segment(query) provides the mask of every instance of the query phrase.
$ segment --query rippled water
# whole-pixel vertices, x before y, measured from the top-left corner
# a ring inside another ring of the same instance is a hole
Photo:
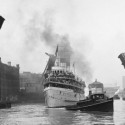
[[[114,112],[113,114],[111,113],[89,112],[72,111],[68,111],[63,108],[58,109],[52,108],[45,108],[47,107],[43,104],[28,104],[16,105],[12,105],[12,108],[8,109],[1,109],[0,112],[0,125],[84,125],[103,124],[110,124],[121,125],[125,125],[125,101],[119,100],[115,100],[114,103]]]

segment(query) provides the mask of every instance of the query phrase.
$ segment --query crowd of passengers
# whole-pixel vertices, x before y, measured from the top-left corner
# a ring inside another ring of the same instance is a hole
[[[71,72],[60,70],[54,70],[56,71],[52,71],[49,76],[52,77],[64,77],[71,78],[75,78],[75,75]]]
[[[82,87],[82,84],[79,83],[71,79],[64,79],[56,78],[52,77],[54,78],[51,77],[49,78],[46,79],[46,80],[54,82],[57,82],[71,85],[76,86]]]
[[[51,72],[46,80],[49,81],[58,82],[71,85],[75,86],[73,85],[81,87],[84,86],[84,82],[82,80],[78,80],[78,77],[75,81],[75,75],[71,72],[66,71],[62,71],[56,70],[58,71],[53,71]],[[73,78],[71,79],[64,79],[66,78]],[[63,77],[63,79],[61,78],[59,77]],[[80,82],[77,82],[78,81]]]

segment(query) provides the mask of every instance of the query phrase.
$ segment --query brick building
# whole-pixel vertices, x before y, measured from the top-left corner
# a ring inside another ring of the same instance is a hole
[[[33,73],[29,72],[22,72],[24,73],[20,73],[20,101],[23,102],[43,102],[44,100],[43,90],[42,79],[42,74]]]
[[[25,90],[26,93],[42,93],[43,89],[43,85],[41,84],[42,80],[42,74],[38,74],[29,72],[24,72],[20,74],[20,89]]]
[[[11,66],[11,62],[8,62],[8,64],[5,64],[1,62],[1,57],[0,60],[0,100],[5,100],[16,101],[18,100],[19,88],[19,66],[18,64],[15,68],[15,66]]]

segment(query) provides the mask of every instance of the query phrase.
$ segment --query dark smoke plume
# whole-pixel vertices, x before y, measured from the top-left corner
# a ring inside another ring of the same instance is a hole
[[[74,61],[74,66],[76,71],[80,76],[86,80],[86,82],[91,82],[92,78],[92,72],[93,74],[92,69],[90,63],[88,62],[85,56],[86,55],[81,54],[81,53],[74,51],[74,52],[72,59],[73,63]]]
[[[24,48],[27,50],[27,53],[30,52],[30,53],[36,49],[40,42],[44,42],[45,45],[50,48],[53,52],[53,55],[56,48],[56,46],[59,45],[59,49],[61,49],[61,52],[68,52],[68,55],[75,64],[76,71],[80,74],[81,77],[88,81],[91,80],[92,76],[92,70],[91,70],[89,62],[88,63],[85,57],[87,57],[86,56],[77,52],[71,47],[70,40],[69,36],[67,34],[63,35],[61,35],[55,32],[54,29],[54,25],[51,23],[53,22],[49,17],[49,21],[48,22],[48,18],[43,21],[39,21],[40,18],[35,16],[29,23],[26,28],[26,35]],[[62,46],[64,47],[61,47]]]
[[[63,57],[63,55],[65,56],[69,55],[68,56],[71,58],[71,59],[75,64],[76,71],[84,78],[88,81],[90,81],[92,78],[92,70],[88,61],[86,60],[85,55],[83,55],[74,50],[73,49],[71,46],[70,42],[69,37],[66,33],[66,35],[60,35],[55,33],[53,29],[53,26],[50,24],[45,24],[44,26],[44,30],[41,37],[42,37],[42,38],[46,45],[50,47],[52,50],[56,50],[57,43],[59,45],[59,49],[61,49],[61,55],[62,53],[61,57]],[[66,52],[68,52],[67,55],[65,55],[64,55],[65,53]]]

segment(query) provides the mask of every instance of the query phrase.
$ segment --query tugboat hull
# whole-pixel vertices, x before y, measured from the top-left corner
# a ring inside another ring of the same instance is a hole
[[[66,109],[69,110],[73,110],[88,111],[93,111],[108,112],[112,112],[114,111],[113,104],[113,97],[111,98],[107,97],[104,91],[103,90],[103,84],[98,82],[97,83],[97,79],[94,83],[90,84],[89,85],[89,96],[84,100],[80,100],[82,101],[77,102],[77,104],[73,106],[67,106]]]
[[[93,111],[108,112],[113,112],[114,111],[113,104],[113,98],[111,98],[107,100],[97,101],[96,102],[88,101],[78,102],[77,105],[67,106],[66,109],[69,110],[73,110],[88,111]]]
[[[96,103],[91,105],[81,107],[81,108],[78,109],[81,111],[94,111],[107,112],[113,112],[113,99],[110,99],[110,100],[103,102]]]

